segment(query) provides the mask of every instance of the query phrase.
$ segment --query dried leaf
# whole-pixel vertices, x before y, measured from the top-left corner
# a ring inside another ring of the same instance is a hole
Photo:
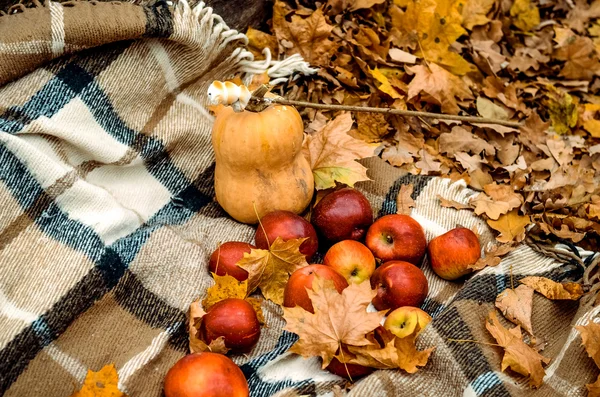
[[[413,64],[417,61],[417,57],[407,52],[401,50],[397,48],[393,48],[389,50],[389,55],[393,62]]]
[[[240,281],[229,275],[220,276],[213,273],[212,274],[215,281],[215,284],[207,289],[207,294],[202,303],[203,308],[207,311],[216,303],[222,300],[229,298],[245,299],[247,297],[248,289],[248,280]]]
[[[565,134],[570,133],[572,127],[574,127],[577,123],[578,116],[577,107],[572,96],[567,93],[557,91],[553,89],[552,94],[547,102],[548,111],[551,119],[554,130],[559,134]]]
[[[354,160],[373,156],[376,146],[365,143],[361,140],[351,137],[348,133],[353,123],[350,113],[342,113],[326,125],[321,131],[306,137],[303,146],[303,152],[310,164],[313,171],[316,189],[320,190],[336,186],[336,181],[351,186],[360,181],[370,180],[366,173],[367,169]]]
[[[278,42],[276,37],[274,36],[256,29],[249,27],[246,33],[248,40],[248,48],[253,54],[256,60],[263,59],[263,49],[268,48],[273,56],[277,56],[275,55],[278,54]]]
[[[523,31],[530,31],[535,27],[540,24],[540,16],[539,9],[529,0],[515,0],[510,10],[510,15],[514,18],[512,21],[515,26]]]
[[[251,292],[259,287],[264,297],[280,305],[283,303],[283,291],[291,273],[300,268],[308,265],[303,254],[299,250],[300,246],[307,238],[295,239],[284,241],[278,236],[268,250],[258,249],[252,249],[250,253],[245,253],[243,258],[238,262],[238,266],[249,272],[248,283],[248,291]]]
[[[480,154],[484,152],[488,155],[493,155],[497,152],[492,145],[460,126],[455,126],[450,133],[444,133],[440,135],[439,144],[440,152],[452,155],[459,152],[468,152],[472,154]]]
[[[596,380],[597,381],[592,384],[586,384],[586,388],[588,389],[588,393],[587,397],[600,397],[600,374]]]
[[[411,196],[413,192],[413,184],[407,185],[402,185],[399,190],[396,200],[397,208],[397,214],[405,214],[409,215],[411,212],[411,208],[415,207],[415,203]]]
[[[487,16],[493,6],[495,2],[494,0],[468,0],[462,9],[463,26],[467,29],[471,30],[473,27],[486,24],[491,21]]]
[[[571,282],[563,283],[559,283],[544,277],[529,276],[520,280],[520,283],[524,284],[532,288],[537,292],[552,300],[578,300],[583,294],[583,289],[581,284]]]
[[[127,397],[127,395],[118,389],[118,376],[116,368],[114,364],[105,365],[98,373],[88,369],[88,371],[82,387],[79,391],[75,391],[70,397]]]
[[[441,167],[441,163],[436,160],[435,157],[430,154],[425,149],[421,149],[419,152],[421,159],[415,165],[420,169],[422,174],[427,174],[432,173],[439,172]]]
[[[524,376],[528,376],[530,386],[537,387],[541,386],[545,372],[542,364],[548,364],[549,360],[541,355],[532,348],[523,342],[519,325],[509,330],[503,327],[498,320],[496,313],[492,310],[489,314],[486,320],[486,328],[496,340],[499,345],[504,349],[504,354],[501,365],[501,370],[504,371],[508,368]]]
[[[373,344],[364,336],[379,326],[382,319],[385,315],[385,311],[371,313],[367,313],[366,309],[375,295],[368,282],[364,282],[360,284],[352,284],[339,294],[331,281],[316,276],[313,282],[313,290],[307,290],[314,308],[314,315],[298,306],[291,308],[283,308],[285,319],[287,323],[285,329],[298,335],[300,339],[290,348],[291,352],[299,354],[305,357],[318,356],[323,359],[323,369],[329,364],[343,344],[355,346],[364,346]]]
[[[352,130],[350,134],[354,137],[370,143],[379,142],[389,133],[389,126],[383,114],[379,113],[375,113],[357,112],[356,116],[357,130]]]
[[[575,327],[581,335],[582,339],[582,343],[586,349],[588,356],[592,358],[599,369],[600,367],[600,324],[591,321],[586,325],[581,325]]]
[[[508,120],[509,116],[505,109],[495,104],[490,100],[480,96],[477,99],[476,103],[477,109],[479,113],[482,117],[504,120]]]
[[[522,241],[525,235],[526,228],[531,222],[530,217],[519,215],[518,210],[514,210],[506,214],[502,215],[496,220],[488,219],[487,222],[490,227],[500,233],[496,238],[498,242],[507,243],[511,241]]]
[[[495,305],[507,319],[515,324],[520,326],[531,335],[533,335],[531,320],[532,302],[534,290],[526,285],[520,285],[514,289],[507,289],[498,295],[495,302]]]
[[[440,201],[440,205],[443,207],[448,208],[453,208],[459,210],[466,209],[473,210],[471,209],[473,208],[468,205],[452,200],[446,199],[439,195],[437,195],[437,197]]]
[[[374,79],[380,83],[378,89],[388,95],[392,98],[397,99],[403,97],[392,85],[386,76],[377,68],[370,71]]]
[[[488,266],[491,267],[497,266],[501,261],[501,258],[515,249],[515,245],[512,241],[506,244],[502,244],[494,246],[490,249],[485,251],[483,258],[478,259],[476,263],[467,267],[470,269],[475,270],[480,270]]]

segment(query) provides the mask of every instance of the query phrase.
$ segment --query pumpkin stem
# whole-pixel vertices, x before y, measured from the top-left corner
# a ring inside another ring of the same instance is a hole
[[[271,88],[268,84],[263,84],[258,88],[254,91],[253,91],[250,99],[245,109],[252,112],[260,112],[266,109],[271,104],[264,100],[264,96]]]

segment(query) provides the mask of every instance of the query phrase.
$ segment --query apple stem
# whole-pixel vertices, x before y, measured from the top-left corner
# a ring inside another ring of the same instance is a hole
[[[459,339],[447,338],[447,340],[451,342],[464,343],[473,343],[486,345],[493,346],[502,347],[501,345],[493,343],[483,342],[474,340],[466,339]]]
[[[218,274],[218,269],[220,261],[220,254],[221,242],[218,242],[218,247],[217,262],[216,264],[214,273],[217,274]]]
[[[342,360],[343,360],[342,363],[343,363],[350,381],[350,382],[354,382],[349,371],[347,364],[345,361],[343,350],[341,343],[339,341],[340,354],[341,352]]]
[[[258,213],[256,206],[255,201],[253,201],[253,208],[258,220],[260,226],[265,236],[269,249],[271,248],[271,244],[268,238],[268,236],[261,221],[260,215]]]

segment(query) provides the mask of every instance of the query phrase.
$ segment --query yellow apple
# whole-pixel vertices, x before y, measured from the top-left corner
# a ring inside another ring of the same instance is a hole
[[[384,323],[384,327],[399,338],[403,338],[416,332],[417,336],[432,319],[430,315],[424,311],[418,308],[409,306],[403,306],[405,307],[400,307],[391,312],[387,317]]]

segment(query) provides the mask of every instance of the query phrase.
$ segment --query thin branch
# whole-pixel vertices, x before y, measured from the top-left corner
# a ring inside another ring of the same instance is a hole
[[[262,101],[266,103],[275,103],[299,107],[304,107],[329,110],[342,110],[356,112],[363,112],[393,114],[403,116],[431,118],[441,120],[449,120],[473,123],[492,124],[518,128],[523,125],[519,122],[495,119],[472,116],[465,116],[444,114],[388,108],[368,107],[358,106],[338,105],[324,104],[309,102],[288,100],[283,98],[252,98],[258,101]]]

